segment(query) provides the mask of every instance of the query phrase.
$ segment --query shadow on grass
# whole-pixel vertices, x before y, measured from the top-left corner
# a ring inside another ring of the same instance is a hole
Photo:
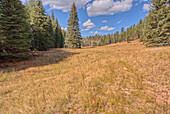
[[[2,73],[17,71],[24,70],[31,67],[37,67],[53,64],[55,64],[59,62],[64,60],[66,58],[75,54],[80,54],[78,53],[74,53],[66,51],[62,49],[51,49],[48,51],[42,51],[34,52],[32,56],[27,60],[14,63],[12,63],[0,64],[0,72],[4,72]]]

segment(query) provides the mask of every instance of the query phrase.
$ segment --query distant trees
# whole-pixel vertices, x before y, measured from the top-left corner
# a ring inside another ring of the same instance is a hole
[[[127,27],[127,29],[125,32],[123,26],[121,29],[121,33],[117,32],[116,33],[111,35],[112,36],[107,35],[101,36],[99,37],[98,35],[92,36],[87,37],[87,39],[83,39],[83,45],[84,47],[86,43],[87,44],[89,45],[89,43],[87,43],[92,41],[95,42],[100,42],[98,45],[98,46],[111,44],[111,43],[115,43],[119,42],[126,41],[129,43],[133,40],[138,39],[142,42],[148,47],[168,46],[170,46],[170,13],[169,0],[152,0],[150,5],[151,9],[148,14],[144,20],[140,19],[139,23],[136,25],[134,24],[133,26]],[[107,42],[111,37],[111,42]],[[96,38],[97,37],[99,38]]]
[[[68,48],[81,48],[81,35],[79,27],[79,22],[78,15],[75,3],[74,2],[71,9],[70,18],[68,20],[67,34],[65,42],[65,47]]]
[[[29,25],[27,21],[27,17],[26,13],[25,8],[22,4],[20,0],[1,0],[0,3],[0,59],[10,60],[11,59],[17,60],[24,59],[29,57],[29,53],[28,50],[30,47],[30,41],[31,41],[29,37],[30,33],[29,32]]]

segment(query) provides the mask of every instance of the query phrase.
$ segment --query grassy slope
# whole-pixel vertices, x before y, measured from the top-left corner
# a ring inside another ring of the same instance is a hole
[[[35,113],[39,114],[46,113],[97,113],[101,112],[106,113],[147,113],[168,113],[168,107],[169,103],[168,94],[168,88],[170,72],[170,47],[154,48],[147,48],[138,42],[136,41],[129,44],[125,43],[93,48],[86,48],[74,50],[64,49],[53,49],[47,52],[39,52],[40,57],[35,57],[25,62],[19,63],[14,66],[4,67],[6,68],[1,67],[0,72],[0,114],[11,113],[11,114],[22,113]]]

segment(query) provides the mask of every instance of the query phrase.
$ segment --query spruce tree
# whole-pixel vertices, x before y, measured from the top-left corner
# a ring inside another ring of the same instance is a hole
[[[135,40],[136,29],[136,25],[134,23],[132,33],[132,40]]]
[[[138,39],[140,39],[142,35],[142,31],[143,27],[142,26],[142,22],[143,22],[141,18],[137,26],[136,35]]]
[[[60,48],[61,47],[60,43],[61,45],[61,35],[60,26],[56,17],[55,24],[55,46],[56,48]]]
[[[159,13],[158,28],[160,32],[158,39],[159,38],[160,40],[160,44],[159,42],[158,46],[170,46],[170,6],[167,4],[169,3],[168,0],[161,0],[160,3],[161,5],[158,13]]]
[[[36,14],[33,19],[33,22],[32,26],[34,35],[33,45],[34,49],[41,51],[45,51],[49,49],[50,45],[50,37],[47,21],[47,17],[45,13],[45,10],[42,4],[42,1],[41,0],[37,0],[36,2],[36,6],[35,11]]]
[[[170,32],[169,29],[170,28],[169,23],[170,18],[169,13],[170,13],[169,8],[168,1],[166,0],[152,0],[151,3],[151,8],[152,8],[149,13],[147,17],[146,18],[145,36],[145,37],[144,41],[146,46],[151,47],[168,46],[170,45],[169,32]]]
[[[53,29],[52,22],[50,15],[48,15],[47,18],[48,30],[50,37],[50,48],[53,48],[54,46],[55,39],[54,38],[54,33]]]
[[[79,27],[79,22],[78,15],[75,3],[73,3],[71,10],[70,17],[68,21],[68,25],[67,30],[68,30],[66,39],[65,43],[65,47],[70,48],[81,48],[81,35]]]
[[[127,38],[127,42],[130,43],[130,29],[131,28],[127,27],[126,38]]]
[[[35,24],[36,12],[36,4],[35,0],[29,0],[29,11],[28,9],[29,14],[30,24],[33,26]]]
[[[121,34],[119,36],[119,42],[123,41],[124,39],[124,27],[122,27],[121,30]]]
[[[53,22],[55,20],[54,13],[52,10],[51,19]]]
[[[30,47],[30,42],[28,29],[29,25],[26,20],[27,20],[26,12],[25,10],[25,6],[23,6],[20,0],[1,0],[0,3],[0,49],[0,58],[3,59],[12,60],[10,59],[17,60],[27,58],[29,57],[29,53],[28,50]]]

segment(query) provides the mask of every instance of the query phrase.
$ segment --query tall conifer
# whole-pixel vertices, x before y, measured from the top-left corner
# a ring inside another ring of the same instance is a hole
[[[73,3],[71,10],[70,17],[68,21],[68,25],[67,30],[67,32],[68,30],[66,39],[65,43],[65,47],[70,48],[81,48],[81,35],[79,27],[79,22],[78,15],[75,3]]]
[[[26,20],[27,20],[27,18],[25,8],[22,4],[20,0],[1,0],[0,3],[0,49],[0,58],[12,60],[10,59],[18,59],[27,58],[29,55],[28,50],[30,46],[30,42],[28,29],[29,25]]]
[[[35,49],[42,51],[48,50],[50,46],[50,37],[49,30],[47,22],[47,17],[45,13],[45,10],[42,4],[42,1],[41,0],[37,0],[36,3],[35,13],[36,13],[35,17],[33,19],[33,27],[34,37],[33,44]]]
[[[170,25],[169,27],[170,21],[170,15],[169,17],[170,12],[168,2],[168,0],[152,0],[151,3],[151,9],[147,17],[146,18],[145,36],[145,40],[144,41],[146,45],[146,46],[150,47],[157,46],[169,46],[170,44]]]

